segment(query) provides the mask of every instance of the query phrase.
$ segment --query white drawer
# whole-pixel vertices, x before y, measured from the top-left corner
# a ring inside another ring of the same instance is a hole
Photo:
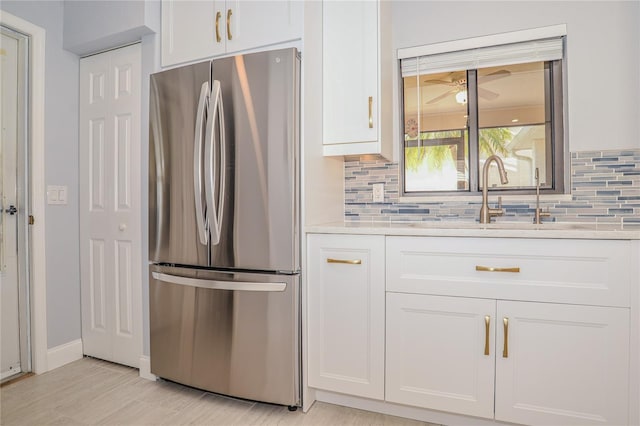
[[[386,237],[386,291],[472,297],[626,307],[630,306],[631,263],[639,261],[633,258],[632,242],[621,240],[568,240],[432,237]],[[514,269],[519,272],[503,272],[480,270],[486,268]]]

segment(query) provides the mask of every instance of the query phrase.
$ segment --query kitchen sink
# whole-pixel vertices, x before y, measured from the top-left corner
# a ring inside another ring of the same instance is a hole
[[[451,229],[469,229],[522,230],[590,230],[614,228],[619,227],[619,225],[613,224],[578,223],[572,222],[550,222],[541,224],[537,224],[521,222],[495,222],[486,224],[482,224],[477,222],[464,222],[445,221],[441,222],[426,222],[408,223],[396,224],[399,226],[406,226],[418,228]]]

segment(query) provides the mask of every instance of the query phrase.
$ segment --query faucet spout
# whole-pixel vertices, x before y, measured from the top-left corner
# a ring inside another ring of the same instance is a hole
[[[507,174],[502,161],[501,158],[496,155],[492,155],[486,159],[484,164],[482,178],[482,203],[479,220],[480,223],[490,223],[492,216],[500,216],[504,213],[500,205],[496,210],[488,207],[488,172],[491,162],[495,162],[498,168],[500,179],[502,184],[508,183]]]

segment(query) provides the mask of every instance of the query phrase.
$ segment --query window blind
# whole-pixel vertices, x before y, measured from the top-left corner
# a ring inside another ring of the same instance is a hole
[[[401,67],[402,77],[414,76],[418,74],[431,74],[441,72],[457,71],[515,64],[563,59],[563,37],[552,38],[477,48],[401,59]]]

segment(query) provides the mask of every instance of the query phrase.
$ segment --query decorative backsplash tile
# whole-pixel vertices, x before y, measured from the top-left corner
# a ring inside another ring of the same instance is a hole
[[[564,196],[555,199],[545,196],[540,205],[552,215],[544,221],[640,224],[640,149],[628,150],[575,152],[571,154],[571,201]],[[396,222],[419,221],[477,221],[481,201],[438,201],[413,203],[399,202],[399,177],[398,164],[377,158],[362,157],[345,159],[345,221],[392,221]],[[505,214],[495,220],[531,222],[535,211],[535,196],[531,195],[531,201],[503,202]],[[372,185],[376,183],[383,183],[385,191],[384,203],[372,203]],[[490,196],[492,206],[496,197]]]

